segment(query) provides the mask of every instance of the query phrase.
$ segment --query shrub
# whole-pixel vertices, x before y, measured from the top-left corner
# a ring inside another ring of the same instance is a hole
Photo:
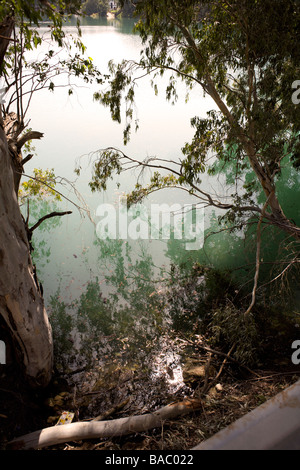
[[[256,364],[260,353],[260,335],[254,318],[252,314],[245,316],[244,311],[234,306],[228,299],[226,305],[219,308],[211,312],[211,319],[206,332],[211,344],[219,347],[223,350],[228,351],[233,347],[232,357],[236,359],[239,363],[250,366]]]

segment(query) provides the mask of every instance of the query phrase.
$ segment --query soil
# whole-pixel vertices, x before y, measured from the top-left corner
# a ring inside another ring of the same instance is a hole
[[[103,413],[104,419],[113,419],[151,412],[169,403],[186,397],[201,398],[202,406],[200,410],[184,417],[165,423],[162,428],[128,436],[67,443],[52,447],[47,450],[188,450],[207,439],[239,418],[260,405],[298,380],[300,373],[299,369],[287,363],[273,364],[272,368],[263,368],[252,371],[231,361],[218,354],[205,354],[199,355],[199,351],[189,349],[189,361],[193,363],[194,370],[202,369],[210,356],[212,375],[202,377],[184,373],[185,379],[174,384],[174,370],[169,365],[165,370],[165,375],[150,376],[146,371],[116,363],[107,365],[106,369],[73,372],[69,377],[56,375],[48,388],[44,390],[32,390],[21,377],[21,372],[14,365],[0,366],[0,449],[5,450],[8,442],[18,436],[56,424],[62,412],[67,411],[74,413],[73,421],[90,420]],[[218,381],[213,381],[219,371]],[[199,368],[194,366],[198,362]]]

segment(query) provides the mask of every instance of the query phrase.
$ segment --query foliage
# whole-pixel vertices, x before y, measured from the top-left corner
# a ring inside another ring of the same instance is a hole
[[[85,293],[81,295],[80,300],[77,306],[78,311],[77,318],[77,327],[79,332],[88,332],[91,334],[96,331],[100,331],[105,335],[111,334],[113,324],[112,317],[109,305],[106,305],[106,299],[103,298],[98,281],[88,283]]]
[[[84,13],[85,14],[90,15],[94,14],[98,14],[101,16],[106,16],[108,8],[108,2],[105,0],[88,0],[83,4],[82,9]]]
[[[51,313],[50,318],[53,331],[54,354],[56,367],[61,367],[65,368],[71,361],[73,349],[72,332],[74,325],[74,321],[72,317],[68,312],[68,307],[61,299],[58,291],[56,295],[51,297],[50,302],[50,309]]]
[[[210,339],[211,344],[222,348],[224,351],[234,349],[232,356],[241,364],[245,364],[249,366],[257,365],[257,362],[262,349],[260,333],[258,330],[257,325],[252,315],[245,316],[242,311],[228,301],[225,306],[217,308],[211,315],[211,321],[207,330],[207,335]]]
[[[78,36],[65,35],[62,22],[58,27],[56,35],[52,35],[54,26],[50,24],[50,45],[48,50],[41,52],[37,59],[28,59],[28,53],[34,49],[38,50],[49,37],[45,36],[37,29],[26,23],[23,18],[14,18],[19,29],[14,33],[16,38],[7,49],[3,64],[2,73],[5,81],[6,91],[4,114],[8,114],[14,106],[21,124],[24,126],[24,120],[29,108],[33,93],[43,89],[47,89],[52,92],[58,87],[64,86],[68,91],[69,95],[73,94],[78,78],[90,85],[94,81],[99,84],[103,83],[103,78],[99,70],[94,66],[92,58],[86,56],[86,49],[80,38],[81,33],[78,22]],[[63,84],[62,77],[66,77]],[[55,47],[56,42],[60,48]]]
[[[53,196],[54,200],[61,201],[61,196],[55,189],[56,184],[56,180],[54,172],[54,169],[49,170],[35,169],[33,171],[33,176],[26,181],[22,182],[19,192],[20,203],[24,203],[25,199],[30,198],[35,196],[39,196],[42,198],[48,196]]]
[[[125,18],[130,18],[134,17],[135,10],[135,6],[133,2],[127,0],[123,2],[122,13],[122,17]]]
[[[0,9],[0,23],[2,23],[9,17],[14,18],[15,23],[19,26],[24,36],[24,43],[25,49],[29,50],[41,43],[41,39],[36,28],[46,19],[50,25],[51,38],[57,42],[61,47],[63,44],[63,40],[65,36],[63,29],[65,23],[68,15],[77,14],[80,10],[81,4],[80,0],[57,0],[50,2],[42,1],[38,0],[34,2],[31,0],[7,0],[1,2]]]
[[[164,313],[170,315],[171,324],[178,335],[185,335],[192,338],[196,335],[200,335],[213,348],[227,353],[232,349],[231,356],[241,364],[251,367],[266,364],[270,361],[279,361],[289,356],[291,344],[295,335],[295,325],[297,321],[297,307],[288,292],[284,290],[280,280],[270,292],[267,286],[259,295],[254,310],[248,315],[243,314],[250,299],[241,288],[241,284],[234,276],[232,271],[220,271],[213,268],[196,263],[187,265],[173,265],[171,279],[167,282],[166,299]]]
[[[45,199],[49,197],[54,199],[52,201],[61,201],[61,197],[59,193],[55,190],[56,184],[56,177],[54,173],[54,169],[48,169],[44,170],[35,168],[33,171],[33,175],[27,180],[23,182],[20,186],[18,194],[19,202],[21,206],[27,201],[31,199],[36,201]],[[23,147],[23,151],[25,151],[32,156],[36,154],[34,145],[32,144],[32,140],[30,140],[25,143]],[[30,132],[32,129],[28,128],[26,132]]]
[[[148,0],[136,2],[136,13],[139,18],[136,28],[144,44],[139,62],[125,61],[119,64],[110,63],[111,80],[109,89],[95,94],[95,98],[110,109],[113,120],[121,122],[121,108],[124,100],[126,105],[124,131],[124,144],[129,141],[132,124],[135,120],[134,111],[135,90],[140,76],[152,74],[155,92],[159,76],[168,74],[169,83],[166,89],[166,99],[176,102],[178,81],[184,81],[188,91],[199,86],[214,102],[215,108],[208,112],[206,118],[195,116],[190,122],[195,131],[193,139],[182,148],[183,157],[176,168],[165,165],[176,180],[176,184],[199,198],[199,204],[206,204],[226,211],[228,220],[234,223],[246,223],[250,213],[264,218],[266,222],[276,226],[299,239],[299,229],[286,215],[282,209],[277,194],[277,184],[281,177],[283,160],[287,157],[295,169],[299,167],[300,144],[299,134],[300,120],[297,108],[292,101],[292,84],[299,73],[299,51],[295,44],[299,36],[300,6],[295,0],[273,2],[269,0],[216,2],[209,0],[201,2],[194,0],[164,0],[158,3]],[[201,182],[204,176],[216,174],[217,166],[212,162],[217,162],[222,167],[228,164],[235,170],[232,191],[229,195],[217,195],[203,191]],[[116,151],[106,172],[101,174],[95,173],[94,187],[102,187],[114,171],[120,171],[125,153]],[[150,163],[145,161],[135,165],[161,169],[160,159]],[[150,193],[148,189],[140,186],[135,192],[135,198],[145,197]],[[257,201],[257,188],[263,191],[263,200]],[[160,189],[163,183],[158,179],[155,189],[152,185],[151,190]],[[252,174],[250,182],[248,176],[250,167]]]
[[[197,262],[192,263],[188,262],[186,264],[172,265],[170,278],[168,282],[167,297],[167,309],[171,318],[173,328],[177,331],[184,331],[190,334],[193,332],[200,332],[205,333],[210,316],[210,313],[213,308],[223,306],[226,302],[226,300],[233,299],[235,287],[231,279],[229,273],[216,270],[203,265]]]

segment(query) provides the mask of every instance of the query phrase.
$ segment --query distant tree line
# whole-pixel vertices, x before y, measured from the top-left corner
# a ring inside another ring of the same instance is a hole
[[[135,8],[134,4],[133,3],[129,1],[125,1],[123,6],[122,9],[122,16],[128,18],[132,18],[134,14]]]
[[[107,15],[108,7],[108,1],[106,0],[88,0],[83,3],[83,12],[88,15],[97,14],[99,14],[99,16],[105,16]]]
[[[83,12],[88,15],[97,14],[103,17],[107,15],[107,13],[110,8],[110,1],[106,0],[87,0],[83,2]],[[123,6],[121,7],[118,2],[114,2],[117,6],[118,10],[121,10],[122,16],[128,18],[133,17],[135,7],[131,1],[125,1]]]

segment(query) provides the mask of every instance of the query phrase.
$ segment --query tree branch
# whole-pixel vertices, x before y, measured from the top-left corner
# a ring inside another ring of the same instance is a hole
[[[37,140],[41,139],[44,135],[43,133],[36,131],[29,131],[25,133],[25,134],[18,138],[17,143],[17,148],[19,152],[21,149],[25,144],[27,142],[31,140]]]
[[[0,34],[0,38],[8,41],[14,42],[18,42],[19,41],[13,38],[8,37]]]
[[[64,212],[53,212],[44,216],[40,219],[38,221],[35,225],[28,229],[31,235],[33,231],[41,225],[41,223],[50,218],[56,217],[58,216],[60,217],[66,215],[72,214],[72,211],[68,211]]]
[[[44,185],[57,194],[69,202],[73,205],[80,211],[85,211],[89,214],[90,211],[86,208],[83,208],[81,207],[73,201],[59,191],[54,188],[45,182],[40,179],[33,176],[28,175],[24,173],[18,173],[21,175],[31,179],[40,183]],[[76,193],[79,194],[75,189],[76,188],[73,188]],[[69,184],[71,184],[70,181]],[[91,219],[90,215],[89,216]]]
[[[109,151],[114,151],[120,155],[120,159],[126,162],[121,164],[124,165],[127,163],[133,163],[132,167],[128,168],[124,168],[124,171],[131,169],[140,167],[145,168],[150,168],[169,171],[177,177],[180,177],[182,174],[180,170],[178,171],[168,166],[159,164],[149,163],[153,161],[160,162],[166,162],[167,160],[156,158],[147,159],[143,161],[138,160],[131,157],[126,154],[121,150],[114,147],[109,147],[103,150],[99,150],[95,153],[101,153]],[[189,185],[194,192],[192,193],[181,185],[177,184],[172,186],[189,192],[199,199],[200,199],[209,206],[215,207],[219,209],[226,210],[234,209],[235,208],[234,204],[223,203],[219,200],[212,197],[212,195],[204,191],[198,186],[193,183],[194,182],[189,182]],[[254,205],[250,205],[248,206],[241,206],[236,209],[241,212],[253,212],[261,214],[261,210],[258,206]],[[179,163],[167,161],[170,163],[176,163],[179,167]],[[151,193],[148,191],[147,195]],[[170,188],[171,186],[165,186]]]
[[[209,94],[216,104],[219,109],[226,118],[231,126],[235,129],[236,135],[244,148],[251,166],[259,181],[267,198],[269,198],[269,203],[272,213],[268,218],[273,224],[279,226],[283,230],[293,235],[296,239],[300,240],[300,228],[293,224],[285,215],[280,205],[274,189],[274,181],[268,173],[267,169],[264,168],[259,159],[260,155],[257,152],[253,143],[245,133],[243,129],[236,120],[217,90],[214,81],[207,70],[203,75],[205,82],[204,90]],[[171,16],[171,21],[178,27],[184,36],[188,45],[193,52],[196,60],[203,64],[205,60],[202,56],[200,51],[193,37],[188,29]],[[254,77],[252,75],[250,70],[249,85],[249,97],[251,98]]]
[[[33,154],[30,154],[26,156],[21,162],[22,166],[23,166],[29,161],[33,158]]]
[[[256,293],[258,282],[260,267],[260,262],[261,240],[261,225],[267,209],[269,203],[270,195],[269,197],[265,203],[258,223],[257,232],[257,243],[256,264],[256,270],[254,280],[254,286],[252,292],[252,299],[251,303],[249,307],[245,313],[245,317],[249,315],[252,309],[255,304],[256,297]]]

